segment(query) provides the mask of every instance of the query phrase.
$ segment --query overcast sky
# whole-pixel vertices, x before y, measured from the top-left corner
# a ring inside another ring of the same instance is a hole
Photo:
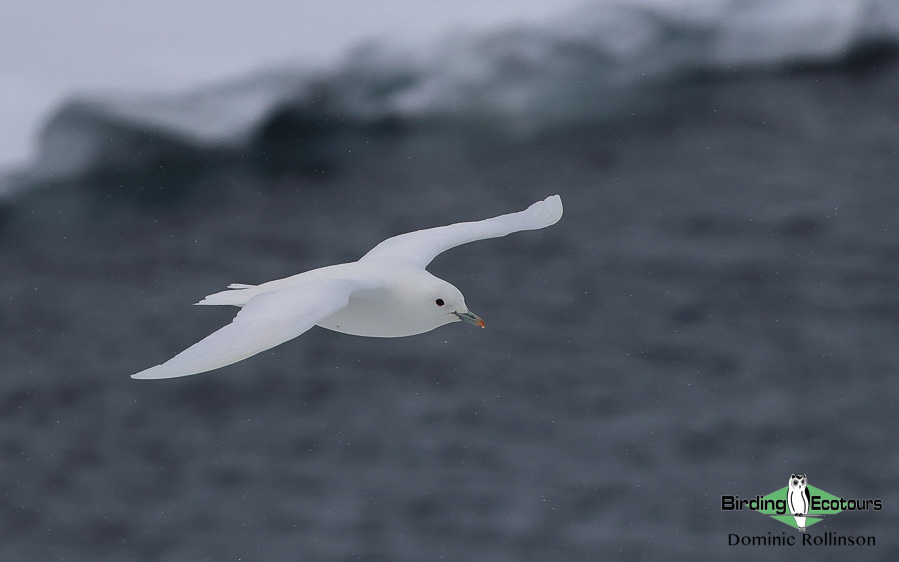
[[[314,66],[331,64],[352,46],[365,39],[381,37],[413,45],[433,40],[455,29],[489,29],[513,23],[545,20],[581,4],[584,0],[450,0],[258,0],[254,2],[227,0],[154,0],[150,3],[121,0],[2,0],[0,8],[0,168],[25,160],[31,153],[39,125],[58,104],[74,93],[114,91],[179,91],[211,81],[234,78],[262,68],[287,65]]]

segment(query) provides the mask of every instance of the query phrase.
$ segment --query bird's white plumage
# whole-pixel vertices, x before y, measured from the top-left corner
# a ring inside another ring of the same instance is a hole
[[[450,284],[433,276],[424,269],[437,254],[456,246],[478,240],[499,237],[518,231],[544,228],[558,222],[563,212],[560,196],[554,195],[532,205],[526,210],[479,221],[460,223],[408,233],[385,240],[356,262],[325,267],[259,285],[233,284],[225,291],[209,295],[197,304],[206,305],[231,305],[243,307],[232,322],[164,363],[131,376],[140,380],[180,377],[212,370],[237,362],[299,336],[316,324],[339,332],[374,337],[400,337],[425,332],[447,323],[463,320],[483,326],[483,322],[469,311],[460,292]]]

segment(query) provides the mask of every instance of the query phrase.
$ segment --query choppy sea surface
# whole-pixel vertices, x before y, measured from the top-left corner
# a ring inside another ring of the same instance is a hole
[[[806,42],[753,56],[727,54],[728,37],[749,37],[782,15],[768,3],[763,27],[723,12],[718,19],[642,10],[575,18],[585,29],[560,24],[459,41],[465,48],[439,47],[427,65],[386,52],[357,56],[328,76],[265,75],[179,99],[81,99],[50,120],[35,166],[7,178],[0,218],[0,358],[0,558],[7,560],[655,560],[708,558],[895,559],[899,556],[899,450],[896,437],[899,359],[899,65],[888,3],[854,2],[865,15],[836,49]],[[170,381],[132,381],[128,375],[164,360],[231,320],[234,310],[189,306],[232,282],[256,283],[359,257],[378,242],[400,232],[516,211],[555,192],[567,206],[562,221],[548,229],[465,245],[438,257],[429,270],[459,287],[488,328],[454,324],[414,338],[368,339],[314,329],[296,340],[220,371]],[[784,487],[791,473],[806,473],[811,485],[846,498],[881,498],[884,510],[830,515],[808,533],[876,536],[876,547],[729,547],[728,535],[796,534],[794,530],[759,513],[721,511],[721,495],[757,496]],[[596,45],[599,23],[613,29],[645,30]]]

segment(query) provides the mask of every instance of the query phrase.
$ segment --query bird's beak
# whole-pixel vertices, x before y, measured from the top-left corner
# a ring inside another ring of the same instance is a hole
[[[473,325],[483,328],[486,326],[484,322],[479,316],[469,311],[464,313],[460,312],[452,312],[462,320]]]

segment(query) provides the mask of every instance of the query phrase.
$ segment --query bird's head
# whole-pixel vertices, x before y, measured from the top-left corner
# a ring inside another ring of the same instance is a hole
[[[438,326],[453,322],[463,321],[482,328],[486,326],[484,321],[478,316],[470,311],[466,305],[461,291],[451,284],[443,280],[428,274],[430,278],[427,283],[419,284],[416,298],[420,302],[419,309]]]

